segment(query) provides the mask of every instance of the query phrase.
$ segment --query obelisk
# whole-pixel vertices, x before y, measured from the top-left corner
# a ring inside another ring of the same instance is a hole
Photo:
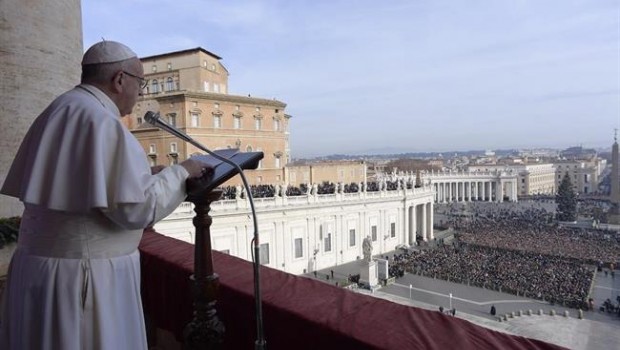
[[[620,181],[619,146],[617,140],[617,129],[615,129],[614,142],[612,149],[612,162],[611,185],[611,198],[612,208],[608,216],[608,220],[610,224],[620,225]]]

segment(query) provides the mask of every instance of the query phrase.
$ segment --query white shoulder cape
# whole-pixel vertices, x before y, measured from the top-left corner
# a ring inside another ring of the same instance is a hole
[[[22,202],[39,205],[49,209],[76,212],[87,212],[94,208],[115,209],[119,203],[141,203],[145,201],[145,192],[153,179],[144,151],[133,135],[119,121],[119,111],[111,100],[97,88],[87,85],[80,85],[57,98],[34,122],[25,137],[14,160],[0,193],[19,198]]]

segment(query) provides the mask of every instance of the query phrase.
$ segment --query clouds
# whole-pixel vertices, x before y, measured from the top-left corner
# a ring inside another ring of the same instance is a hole
[[[145,56],[200,46],[221,56],[230,74],[230,93],[280,99],[287,103],[287,113],[292,114],[291,139],[293,153],[298,156],[337,153],[347,150],[393,147],[416,150],[480,149],[523,146],[538,147],[546,146],[565,147],[587,139],[591,148],[610,144],[613,128],[619,125],[618,4],[615,0],[500,1],[485,0],[469,1],[330,1],[128,1],[112,0],[104,3],[87,0],[82,2],[85,47],[103,37],[128,43],[141,56]],[[553,132],[540,127],[541,122],[554,124]],[[573,127],[587,123],[592,127]]]

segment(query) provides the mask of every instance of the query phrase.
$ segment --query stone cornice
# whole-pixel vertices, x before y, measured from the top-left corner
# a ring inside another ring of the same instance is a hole
[[[163,92],[144,95],[139,102],[146,101],[152,99],[159,101],[174,100],[178,100],[179,97],[204,99],[237,103],[250,104],[257,104],[263,106],[271,106],[281,108],[286,108],[286,103],[273,99],[273,100],[261,98],[250,97],[234,95],[205,92],[183,90],[179,91]]]

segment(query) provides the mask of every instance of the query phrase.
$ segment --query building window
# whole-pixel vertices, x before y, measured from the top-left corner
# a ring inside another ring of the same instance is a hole
[[[221,116],[219,115],[214,115],[213,118],[213,127],[216,128],[221,128]]]
[[[269,243],[262,243],[264,244],[260,244],[260,256],[259,254],[260,259],[260,263],[264,265],[268,265],[270,263],[269,258],[270,258],[269,249]]]
[[[396,223],[392,222],[390,225],[390,237],[392,238],[396,237]]]
[[[156,152],[156,145],[154,144],[150,144],[149,147],[149,153],[151,154],[155,154]]]
[[[157,79],[153,79],[151,83],[151,93],[156,93],[160,90],[158,88],[158,83]]]
[[[168,114],[168,121],[171,126],[176,127],[176,114],[172,113],[170,114]]]
[[[280,120],[278,119],[274,119],[274,131],[280,131]]]
[[[233,120],[234,124],[234,129],[240,129],[241,127],[241,117],[239,116],[234,116]]]
[[[235,111],[239,111],[240,110],[240,106],[239,105],[235,105]]]
[[[215,64],[211,64],[211,70],[214,71],[216,70],[216,65]]]
[[[260,112],[261,110],[261,108],[257,106],[255,109],[256,112]]]
[[[199,125],[199,115],[196,113],[191,113],[191,126],[194,127],[198,127]]]
[[[170,164],[169,164],[170,166],[178,164],[178,158],[175,156],[171,156],[170,159]]]
[[[255,118],[255,130],[261,130],[262,126],[262,119],[258,118]]]
[[[166,90],[169,91],[173,91],[174,89],[174,85],[173,78],[169,77],[166,82]]]
[[[203,84],[203,89],[205,92],[209,92],[209,83],[208,81],[204,81]]]
[[[275,156],[275,164],[274,162],[275,168],[280,168],[281,166],[280,156]]]
[[[356,245],[356,240],[355,229],[350,229],[349,232],[349,246],[352,247]]]
[[[149,165],[152,167],[156,166],[156,157],[149,157]]]
[[[157,72],[157,66],[156,65],[152,65],[152,72]]]
[[[213,92],[218,93],[220,92],[220,88],[219,84],[215,83],[213,83]]]
[[[218,102],[214,103],[214,109],[219,110],[220,108],[220,103],[216,103]]]
[[[143,120],[142,121],[142,117],[137,117],[137,123],[138,125],[142,124]]]
[[[252,152],[253,149],[252,148],[249,144],[246,148],[246,152]]]
[[[207,63],[208,64],[206,59],[205,61],[204,59],[203,63],[203,67],[207,67]]]
[[[169,71],[172,70],[172,64],[171,63],[167,63],[167,68]]]
[[[303,239],[301,238],[297,238],[294,240],[295,252],[295,258],[302,258],[303,256]]]
[[[371,235],[372,241],[377,241],[377,227],[378,226],[374,225],[372,226],[371,227]]]
[[[331,233],[327,233],[326,237],[324,239],[324,251],[327,252],[331,252]]]
[[[177,143],[175,142],[171,142],[170,145],[170,152],[173,153],[178,153]]]

